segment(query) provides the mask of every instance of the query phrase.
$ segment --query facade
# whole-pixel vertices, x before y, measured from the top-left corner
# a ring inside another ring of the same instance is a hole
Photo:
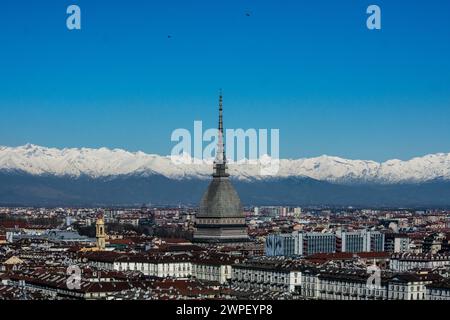
[[[426,287],[426,294],[427,300],[450,300],[450,281],[447,280],[429,284]]]
[[[226,283],[231,280],[232,272],[232,265],[212,263],[199,262],[197,263],[192,263],[192,276],[200,280],[210,281],[217,282],[222,284]]]
[[[298,233],[299,241],[300,245],[299,246],[299,255],[303,256],[307,256],[312,255],[318,253],[336,253],[336,238],[335,234],[331,233],[325,233],[309,232],[307,233]]]
[[[240,260],[226,255],[215,254],[205,254],[203,253],[191,259],[192,263],[192,277],[201,280],[217,282],[222,284],[227,283],[231,281],[232,273],[232,265]]]
[[[401,275],[396,275],[389,281],[388,296],[389,300],[426,300],[426,285],[433,283],[427,276],[423,276],[416,274],[399,274]]]
[[[279,261],[261,261],[234,265],[232,269],[232,277],[231,282],[234,287],[250,290],[261,290],[277,292],[291,293],[296,291],[301,284],[301,273],[300,269],[287,263],[283,263]]]
[[[341,251],[354,253],[361,252],[380,252],[384,251],[384,234],[375,231],[371,231],[361,230],[362,231],[350,232],[342,232],[340,236],[341,240]]]
[[[386,234],[385,237],[384,250],[388,252],[395,253],[403,253],[408,252],[410,251],[410,247],[411,239],[405,235],[397,234]]]
[[[384,252],[384,234],[379,232],[362,230],[357,232],[341,232],[337,236],[333,233],[303,232],[294,232],[290,234],[272,234],[267,236],[265,244],[265,252],[266,256],[283,256],[287,257],[300,256],[308,256],[320,253],[334,253],[339,251],[351,253],[372,252]]]
[[[266,237],[265,248],[265,256],[283,256],[287,257],[302,256],[307,256],[319,253],[332,253],[336,252],[336,236],[332,233],[301,232],[295,232],[287,234],[271,234]]]
[[[398,254],[392,254],[390,261],[390,269],[399,272],[403,272],[420,269],[432,269],[442,267],[450,266],[450,254],[425,254],[403,253]]]
[[[366,270],[344,269],[325,269],[323,270],[311,268],[302,272],[301,281],[302,285],[298,293],[301,297],[309,299],[332,300],[423,300],[427,299],[427,289],[436,279],[436,275],[430,274],[397,274],[395,275],[384,272],[380,274],[380,281],[372,285],[368,284],[369,275]]]
[[[238,195],[231,183],[227,171],[227,162],[225,154],[223,139],[223,118],[222,95],[220,95],[219,104],[219,114],[218,143],[214,168],[213,179],[209,186],[201,201],[199,213],[196,216],[194,238],[194,242],[201,243],[239,243],[248,241],[248,236],[245,218],[240,200]]]
[[[226,283],[231,279],[232,271],[232,265],[235,260],[221,256],[212,257],[200,256],[193,256],[189,254],[163,255],[131,255],[109,254],[110,253],[101,255],[97,254],[86,255],[85,257],[89,262],[89,264],[97,268],[112,271],[122,271],[120,272],[133,271],[140,272],[147,276],[162,278],[167,278],[184,279],[193,277],[202,280],[212,281],[220,283]]]
[[[300,244],[298,235],[294,234],[271,234],[266,237],[265,246],[265,255],[270,257],[277,256],[281,256],[290,257],[294,256],[299,255],[299,248]]]
[[[371,231],[369,232],[370,242],[370,252],[383,252],[384,250],[384,246],[385,236],[383,233],[376,231]]]
[[[319,253],[332,253],[336,252],[336,237],[333,233],[297,232],[286,234],[271,234],[266,237],[265,248],[265,256],[283,256],[287,257],[302,256],[307,256]]]
[[[394,251],[392,252],[398,253],[409,252],[410,248],[410,239],[407,237],[399,237],[394,239]]]
[[[134,255],[102,254],[89,254],[82,257],[86,259],[90,265],[101,270],[126,272],[127,271],[137,271],[142,273],[147,276],[181,278],[187,277],[191,275],[191,263],[187,256],[179,256],[178,259],[172,259],[168,257],[156,257],[140,255]]]
[[[332,270],[328,271],[322,272],[317,275],[316,298],[323,300],[387,300],[387,291],[385,279],[381,279],[380,285],[378,286],[371,287],[367,285],[367,280],[369,276],[365,271],[358,271]]]
[[[367,237],[363,234],[360,232],[342,232],[341,237],[341,251],[344,252],[350,252],[354,253],[359,252],[363,252],[367,251]]]

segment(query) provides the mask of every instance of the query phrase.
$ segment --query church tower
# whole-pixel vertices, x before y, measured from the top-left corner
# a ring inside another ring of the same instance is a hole
[[[219,103],[218,145],[217,143],[216,157],[214,163],[213,178],[201,201],[199,211],[196,217],[196,229],[194,233],[194,242],[201,243],[239,243],[248,241],[248,237],[245,217],[239,197],[231,183],[229,177],[224,144],[223,115],[223,102],[222,95],[220,92]]]
[[[100,250],[105,250],[106,244],[106,236],[104,219],[102,214],[101,214],[97,217],[96,224],[96,241],[97,249]]]

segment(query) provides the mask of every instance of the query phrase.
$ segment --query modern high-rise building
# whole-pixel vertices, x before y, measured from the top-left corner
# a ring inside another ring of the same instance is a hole
[[[306,256],[318,253],[336,253],[336,235],[333,233],[331,233],[307,232],[309,233],[299,233],[300,248],[299,255]]]
[[[265,254],[268,256],[285,256],[289,257],[296,256],[306,256],[318,253],[336,253],[336,237],[334,233],[303,232],[294,232],[287,234],[271,234],[266,238],[265,249]]]
[[[238,195],[231,183],[229,177],[227,170],[227,163],[224,146],[223,121],[223,111],[222,94],[220,94],[219,103],[219,115],[218,142],[214,164],[214,169],[213,178],[206,192],[202,198],[198,214],[196,216],[196,229],[194,233],[194,242],[201,243],[238,243],[248,241],[248,236],[244,212]]]
[[[271,234],[266,237],[265,246],[265,256],[279,256],[290,257],[294,256],[299,255],[299,248],[300,244],[299,239],[297,234]]]
[[[384,250],[384,243],[385,237],[384,233],[379,232],[375,231],[370,231],[370,251],[373,252],[383,252]]]
[[[339,237],[341,242],[341,251],[344,252],[358,253],[361,252],[380,252],[384,251],[384,234],[377,231],[373,231],[359,230],[360,231],[348,232],[344,232],[340,233]]]
[[[351,232],[341,232],[337,234],[333,232],[296,232],[284,234],[272,234],[267,236],[265,244],[265,254],[268,256],[307,256],[319,253],[324,253],[347,252],[353,253],[368,252],[380,252],[384,251],[384,234],[377,231],[371,231],[362,230]]]

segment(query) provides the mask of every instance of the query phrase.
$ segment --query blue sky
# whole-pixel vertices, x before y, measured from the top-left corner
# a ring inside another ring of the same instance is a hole
[[[0,145],[17,146],[28,142],[51,147],[109,147],[169,155],[174,143],[170,141],[171,132],[177,128],[193,129],[193,120],[203,120],[205,128],[216,126],[217,89],[223,88],[226,128],[280,128],[280,156],[294,158],[326,154],[352,158],[382,160],[393,158],[405,159],[429,153],[450,152],[450,4],[448,0],[404,1],[317,0],[313,1],[253,0],[167,0],[163,1],[43,0],[38,1],[4,0],[0,2]],[[371,31],[366,28],[366,7],[376,3],[382,8],[382,31]],[[66,8],[71,4],[78,4],[82,11],[82,31],[69,31],[66,27]]]

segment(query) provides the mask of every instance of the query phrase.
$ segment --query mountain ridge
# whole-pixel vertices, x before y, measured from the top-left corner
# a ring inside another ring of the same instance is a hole
[[[57,207],[66,206],[96,207],[101,206],[138,206],[145,202],[155,205],[173,205],[184,204],[197,206],[208,185],[209,180],[192,178],[175,180],[160,175],[142,176],[130,175],[96,178],[85,176],[73,178],[44,175],[38,176],[25,173],[0,173],[0,205]],[[442,208],[450,207],[450,181],[435,181],[407,184],[373,184],[350,185],[338,184],[306,178],[291,177],[283,178],[276,177],[263,180],[232,180],[243,204],[249,206],[255,205],[314,206],[354,207],[427,208],[435,207]]]
[[[49,175],[76,178],[85,175],[92,178],[98,178],[128,175],[144,176],[161,175],[169,179],[179,180],[186,179],[209,179],[212,171],[212,159],[195,162],[187,154],[174,157],[149,154],[140,151],[136,152],[130,152],[122,149],[94,148],[67,148],[61,149],[44,147],[31,144],[17,147],[10,147],[0,146],[0,172],[22,172],[32,175]],[[351,160],[333,156],[323,155],[318,157],[294,159],[279,159],[279,172],[274,175],[265,175],[261,173],[262,163],[249,163],[244,161],[229,164],[229,172],[235,179],[244,181],[265,180],[276,178],[284,179],[289,177],[306,178],[340,184],[356,184],[375,183],[379,184],[418,183],[437,180],[450,181],[450,153],[436,153],[410,159],[405,161],[396,159],[379,162],[368,160]],[[265,156],[265,161],[271,161],[270,157]]]

